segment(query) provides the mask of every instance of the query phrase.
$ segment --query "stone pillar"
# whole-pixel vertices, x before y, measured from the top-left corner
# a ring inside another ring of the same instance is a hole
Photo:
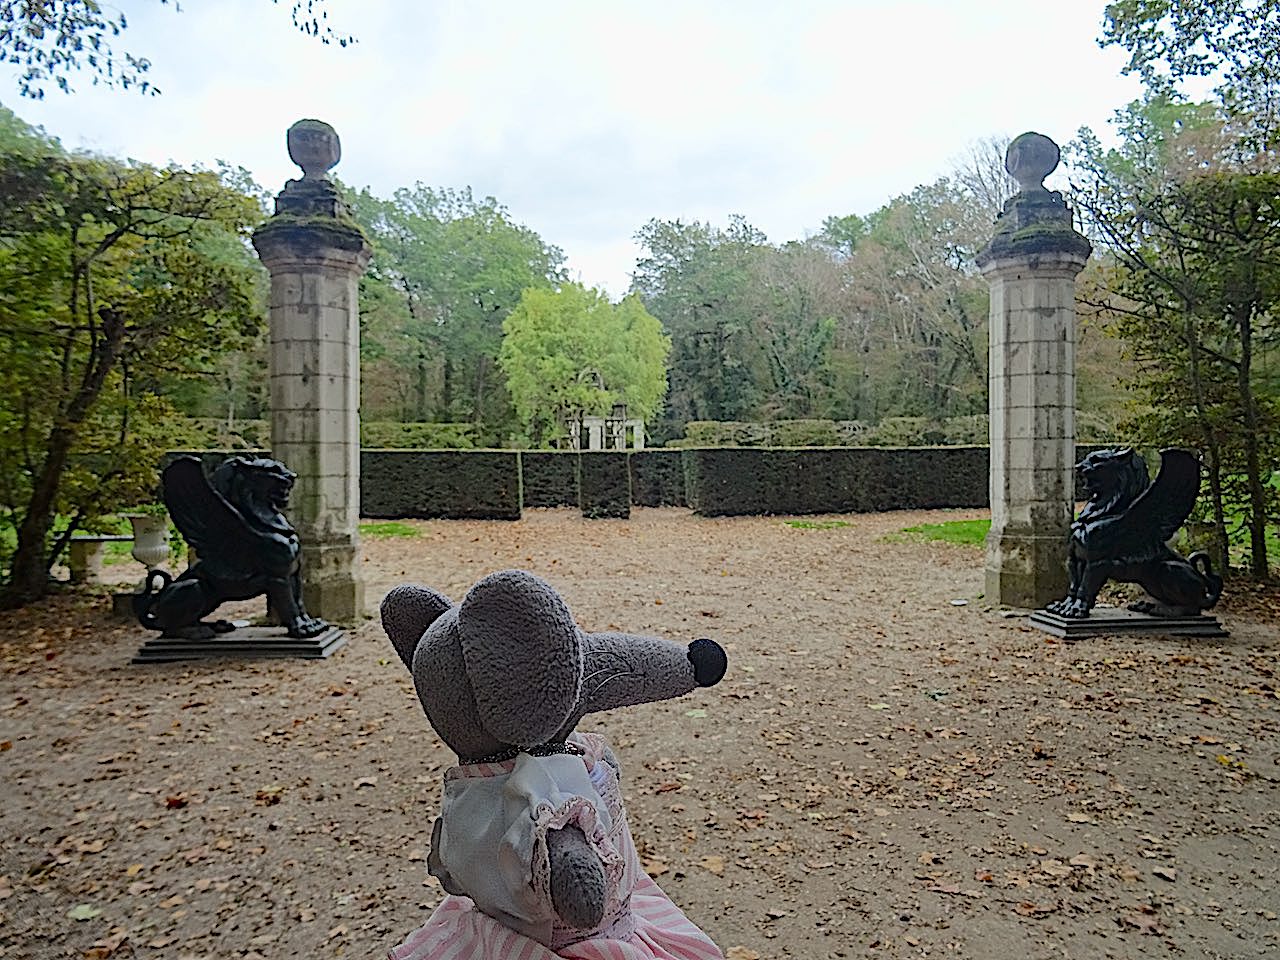
[[[1066,545],[1073,513],[1075,426],[1075,278],[1090,256],[1090,243],[1073,228],[1071,214],[1060,193],[1045,189],[1042,180],[1058,166],[1059,150],[1055,142],[1037,133],[1025,133],[1010,143],[1005,167],[1020,185],[1019,193],[1006,203],[991,243],[976,260],[990,284],[989,375],[991,528],[986,545],[986,597],[993,603],[1017,607],[1039,607],[1066,594]]]
[[[364,589],[360,569],[358,526],[360,495],[358,282],[366,267],[372,250],[359,226],[352,219],[326,174],[340,159],[339,137],[327,123],[302,119],[287,131],[288,155],[304,170],[302,179],[288,181],[277,198],[275,215],[256,231],[252,241],[271,278],[270,315],[270,397],[272,424],[272,455],[298,474],[288,513],[300,536],[304,603],[309,614],[334,622],[353,623],[364,615]]]

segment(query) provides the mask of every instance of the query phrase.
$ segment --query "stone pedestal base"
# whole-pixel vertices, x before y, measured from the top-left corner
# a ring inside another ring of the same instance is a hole
[[[360,573],[358,546],[345,538],[337,541],[323,542],[316,536],[309,538],[300,524],[299,532],[302,543],[303,604],[308,614],[335,623],[354,625],[363,620],[365,609],[364,585]]]
[[[1094,607],[1089,617],[1080,619],[1065,618],[1045,610],[1037,610],[1028,618],[1031,625],[1052,635],[1070,640],[1099,636],[1173,636],[1221,638],[1230,636],[1215,616],[1204,614],[1182,617],[1161,617],[1126,609]]]
[[[131,663],[136,664],[160,663],[220,658],[240,659],[293,658],[315,659],[328,657],[346,643],[346,634],[335,626],[316,637],[301,639],[292,638],[280,627],[248,626],[206,640],[164,639],[153,634],[142,645]]]
[[[1066,595],[1069,583],[1065,562],[1066,547],[1065,533],[1043,536],[1021,534],[1009,531],[998,533],[993,529],[988,536],[986,548],[985,597],[991,604],[1027,608],[1041,607]]]
[[[310,615],[333,623],[356,625],[363,619],[365,608],[364,584],[360,579],[353,577],[331,578],[323,581],[305,580],[303,594],[305,608]]]

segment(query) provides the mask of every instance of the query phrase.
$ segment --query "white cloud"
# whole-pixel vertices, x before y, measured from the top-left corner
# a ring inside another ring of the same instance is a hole
[[[547,240],[562,247],[584,281],[622,294],[636,257],[632,236],[651,217],[724,220],[739,212],[777,241],[799,237],[816,230],[827,215],[869,212],[896,195],[944,174],[970,141],[1034,128],[1064,142],[1083,124],[1101,128],[1115,108],[1136,95],[1136,82],[1118,77],[1122,54],[1097,48],[1103,4],[1052,0],[853,2],[841,0],[620,3],[495,0],[486,3],[329,0],[330,23],[359,37],[354,48],[326,47],[291,30],[287,0],[222,0],[182,8],[122,3],[132,23],[120,46],[150,56],[160,98],[82,86],[72,98],[52,92],[44,103],[18,102],[15,84],[5,101],[28,121],[43,124],[66,143],[153,162],[210,163],[219,158],[244,166],[273,191],[295,173],[284,151],[284,131],[296,118],[317,117],[335,125],[343,139],[342,178],[384,194],[415,181],[494,195]]]

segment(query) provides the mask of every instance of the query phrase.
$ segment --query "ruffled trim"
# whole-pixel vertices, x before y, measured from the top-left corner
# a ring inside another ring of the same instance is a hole
[[[600,859],[604,868],[607,889],[614,890],[621,879],[625,866],[624,859],[608,835],[608,825],[601,822],[596,806],[586,797],[571,797],[555,809],[548,803],[539,804],[534,813],[534,839],[532,855],[532,884],[536,895],[546,903],[551,903],[549,852],[546,833],[572,824],[582,831],[591,849]]]

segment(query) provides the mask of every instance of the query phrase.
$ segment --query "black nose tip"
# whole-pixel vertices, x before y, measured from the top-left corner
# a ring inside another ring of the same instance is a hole
[[[691,643],[687,655],[694,669],[695,681],[699,686],[707,687],[717,684],[723,677],[727,668],[727,655],[719,644],[709,638],[699,638]]]

